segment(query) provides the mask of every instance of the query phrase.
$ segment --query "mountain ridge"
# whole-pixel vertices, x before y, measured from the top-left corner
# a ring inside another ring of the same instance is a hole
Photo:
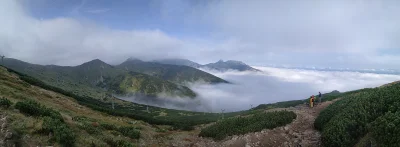
[[[163,92],[170,96],[174,96],[194,98],[196,95],[191,89],[185,86],[180,86],[162,79],[155,79],[155,77],[141,73],[133,72],[128,72],[124,70],[108,64],[98,59],[95,59],[76,66],[39,65],[33,64],[15,59],[7,58],[4,63],[5,66],[17,71],[34,77],[42,80],[46,83],[82,95],[89,95],[100,99],[105,93],[109,93],[110,83],[115,83],[112,80],[119,76],[124,77],[121,79],[144,79],[139,84],[133,85],[125,85],[121,83],[116,87],[112,87],[114,90],[118,88],[119,94],[149,94],[153,97],[157,93]],[[165,85],[164,89],[157,85]],[[152,86],[148,84],[152,82]],[[167,91],[163,90],[167,88]]]
[[[223,60],[220,60],[214,63],[210,63],[202,65],[198,63],[191,61],[187,59],[175,58],[172,58],[168,59],[163,59],[150,61],[153,62],[165,64],[177,65],[181,65],[188,66],[196,68],[212,70],[216,70],[222,72],[228,71],[230,70],[234,70],[242,72],[243,71],[248,71],[259,72],[260,70],[254,68],[248,65],[241,61],[233,60],[228,60],[224,62]]]

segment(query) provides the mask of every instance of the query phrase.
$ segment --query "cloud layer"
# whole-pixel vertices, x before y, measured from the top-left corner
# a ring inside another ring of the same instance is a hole
[[[181,109],[197,111],[219,112],[223,109],[230,111],[246,110],[261,104],[271,103],[290,100],[298,100],[307,98],[311,95],[315,95],[319,92],[324,93],[330,92],[336,90],[343,92],[347,91],[380,86],[391,82],[400,80],[400,75],[391,75],[353,72],[331,72],[307,70],[290,69],[286,69],[266,67],[254,67],[263,71],[265,73],[245,72],[210,72],[236,84],[203,85],[205,84],[194,84],[190,86],[199,95],[196,101],[192,101],[178,98],[172,99],[165,98],[156,100],[156,101],[137,98],[126,98],[124,99],[140,103],[177,109]]]

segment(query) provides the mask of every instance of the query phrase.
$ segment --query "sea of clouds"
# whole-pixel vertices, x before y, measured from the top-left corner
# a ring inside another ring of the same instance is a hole
[[[261,70],[263,72],[248,72],[228,71],[226,72],[206,71],[233,83],[234,84],[220,84],[212,85],[196,83],[192,83],[189,87],[197,93],[198,97],[193,100],[186,98],[153,98],[153,99],[133,97],[121,98],[127,100],[139,103],[175,109],[191,110],[192,111],[219,112],[223,109],[227,112],[232,111],[247,110],[260,104],[271,103],[282,101],[304,99],[319,92],[326,93],[335,90],[342,92],[364,88],[370,88],[380,86],[384,84],[400,80],[400,75],[378,74],[368,73],[333,71],[301,70],[303,69],[288,69],[268,67],[253,67]]]

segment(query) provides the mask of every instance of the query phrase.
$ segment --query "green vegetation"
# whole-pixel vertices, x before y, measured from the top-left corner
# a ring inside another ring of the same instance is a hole
[[[216,113],[210,113],[194,112],[178,110],[167,109],[149,106],[130,103],[132,102],[126,102],[129,104],[115,104],[115,109],[111,109],[111,103],[104,102],[98,99],[92,98],[88,96],[81,96],[64,90],[60,88],[49,85],[41,81],[29,76],[10,69],[6,69],[10,72],[17,74],[24,81],[30,84],[41,87],[41,88],[59,93],[73,98],[80,104],[101,112],[105,112],[106,113],[115,116],[124,116],[132,118],[137,120],[141,120],[146,122],[150,124],[161,125],[168,125],[172,126],[176,130],[192,130],[195,125],[203,124],[207,123],[214,122],[220,119],[221,115]],[[237,115],[249,113],[246,111],[240,111],[238,112],[233,112],[224,114],[225,118],[232,117]],[[165,116],[159,116],[162,112],[168,114]],[[146,107],[149,107],[150,113],[146,111]]]
[[[267,109],[278,108],[284,108],[298,106],[296,105],[302,104],[307,102],[307,100],[294,100],[290,101],[286,101],[280,102],[269,104],[261,104],[254,108],[252,109],[255,110]]]
[[[117,130],[120,132],[125,136],[127,136],[133,139],[139,139],[140,137],[140,131],[136,130],[138,129],[134,127],[121,127]]]
[[[181,83],[192,82],[199,80],[207,81],[211,83],[224,83],[225,81],[210,74],[194,68],[185,66],[169,65],[157,64],[159,63],[142,62],[145,64],[137,64],[130,66],[123,64],[119,66],[112,66],[97,59],[75,67],[49,65],[43,66],[41,65],[31,64],[14,59],[7,59],[4,65],[17,71],[42,80],[45,83],[73,93],[82,96],[90,96],[90,97],[102,99],[108,88],[124,94],[139,94],[149,96],[154,96],[161,92],[172,96],[189,97],[193,98],[197,95],[190,89]]]
[[[127,126],[120,126],[120,127],[115,125],[102,122],[98,123],[98,121],[93,119],[88,118],[84,116],[78,116],[71,118],[75,121],[78,122],[79,126],[79,128],[84,130],[90,134],[97,134],[105,130],[111,130],[119,132],[123,135],[127,137],[129,137],[133,139],[139,139],[140,137],[140,132],[138,128],[137,127]]]
[[[106,141],[104,142],[108,142],[106,143],[113,147],[133,147],[135,146],[131,143],[124,140],[117,140],[110,138],[106,138],[102,139]]]
[[[129,93],[138,94],[142,94],[148,96],[157,97],[157,94],[164,92],[169,96],[173,96],[188,97],[193,98],[197,95],[192,90],[184,86],[180,86],[176,84],[154,77],[143,74],[133,72],[129,72],[129,73],[124,75],[120,75],[112,79],[108,78],[105,79],[104,83],[107,83],[108,87],[112,90],[117,92],[117,94],[131,94]]]
[[[18,102],[16,103],[15,108],[26,114],[27,114],[35,116],[47,116],[57,120],[63,121],[63,119],[60,113],[50,108],[46,108],[46,107],[41,105],[35,101],[33,100],[24,100],[26,101]]]
[[[2,107],[2,106],[7,108],[11,106],[12,104],[12,102],[6,98],[0,98],[0,107]]]
[[[123,63],[117,66],[118,67],[122,69],[125,69],[129,71],[132,71],[149,75],[178,84],[184,84],[188,82],[204,81],[205,82],[214,84],[217,83],[228,83],[228,82],[220,78],[208,73],[189,66],[184,66],[167,64],[163,64],[152,62],[145,62],[136,60],[132,61],[133,60],[128,60]]]
[[[264,129],[271,129],[277,127],[283,126],[292,122],[296,118],[296,114],[291,111],[276,111],[274,112],[270,112],[266,113],[262,112],[254,114],[249,116],[241,117],[237,117],[226,119],[219,121],[215,124],[205,128],[201,130],[199,136],[205,137],[209,137],[213,138],[217,140],[221,140],[228,136],[234,135],[245,134],[251,132],[255,132],[260,131]]]
[[[15,108],[26,114],[42,117],[43,121],[41,133],[47,133],[52,132],[56,141],[66,146],[74,146],[75,140],[75,135],[71,129],[65,124],[63,119],[60,113],[50,108],[47,108],[32,100],[24,100],[26,101],[18,102],[15,104]]]
[[[61,144],[65,145],[66,146],[74,146],[75,144],[75,135],[71,129],[64,123],[61,121],[60,120],[49,117],[48,118],[47,116],[43,118],[42,131],[44,133],[48,133],[52,132],[54,135],[55,140]]]
[[[400,130],[393,126],[399,125],[400,115],[399,117],[400,107],[400,84],[398,83],[389,86],[359,90],[350,92],[342,95],[342,99],[334,103],[321,112],[314,124],[315,128],[322,131],[322,141],[323,145],[328,147],[332,146],[354,146],[358,141],[369,133],[372,133],[372,136],[380,146],[389,146],[399,143],[400,137],[399,139]]]
[[[371,125],[371,131],[372,133],[375,137],[379,145],[384,146],[399,145],[400,143],[400,127],[399,129],[400,123],[400,114],[399,110],[394,113],[389,111],[385,115],[381,116],[374,121]]]

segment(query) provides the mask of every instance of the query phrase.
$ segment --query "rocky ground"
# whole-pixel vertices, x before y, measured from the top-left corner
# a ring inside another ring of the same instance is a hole
[[[10,146],[10,145],[12,146],[8,140],[11,139],[13,134],[12,133],[8,128],[7,120],[7,116],[4,114],[0,113],[0,147],[6,146]]]

